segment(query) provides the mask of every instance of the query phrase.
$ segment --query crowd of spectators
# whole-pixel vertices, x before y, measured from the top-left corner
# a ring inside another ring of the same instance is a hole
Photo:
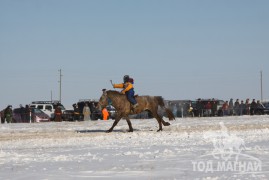
[[[195,101],[170,101],[169,104],[170,108],[172,111],[175,117],[196,117],[223,116],[236,116],[249,115],[253,115],[259,113],[255,110],[263,108],[262,103],[258,100],[253,99],[250,103],[250,99],[242,100],[241,101],[238,99],[234,102],[232,98],[228,101],[226,101],[215,99],[200,99],[200,98]]]
[[[213,99],[211,100],[204,100],[198,99],[198,100],[195,105],[191,103],[190,102],[188,111],[190,116],[200,116],[198,117],[207,116],[236,116],[249,115],[253,115],[257,112],[255,110],[263,108],[261,103],[258,99],[257,102],[254,98],[251,103],[249,99],[243,100],[236,99],[235,103],[231,97],[230,101],[221,101]]]

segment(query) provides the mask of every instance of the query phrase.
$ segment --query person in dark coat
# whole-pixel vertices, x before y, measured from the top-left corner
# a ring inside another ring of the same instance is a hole
[[[255,114],[255,111],[257,107],[257,103],[256,103],[255,99],[253,99],[250,105],[250,114],[253,115]]]
[[[78,121],[80,118],[80,112],[79,108],[77,104],[75,104],[74,107],[74,120]]]
[[[11,105],[7,106],[7,107],[4,112],[5,118],[7,123],[12,123],[12,117],[13,113],[12,110],[12,106]]]
[[[232,116],[234,113],[234,109],[233,104],[234,106],[233,101],[233,99],[231,98],[228,105],[228,112],[229,110],[228,115]]]
[[[27,106],[26,104],[25,109],[25,114],[26,122],[30,122],[31,120],[31,110],[28,104]]]
[[[245,106],[245,113],[246,115],[250,115],[250,106],[249,99],[246,99]]]
[[[196,104],[196,108],[198,115],[198,117],[202,117],[203,116],[203,112],[202,112],[204,107],[203,106],[203,105],[200,98],[199,98]]]
[[[25,109],[22,105],[21,103],[20,106],[20,111],[21,121],[24,122],[26,121],[25,114]]]
[[[240,114],[240,106],[239,99],[236,99],[236,103],[235,101],[234,106],[235,115],[239,116]]]
[[[3,110],[0,112],[1,116],[1,122],[2,124],[6,122],[5,121],[4,110]]]
[[[217,103],[215,99],[213,98],[211,103],[212,115],[213,116],[215,116],[217,111]]]
[[[261,103],[259,99],[257,102],[257,103],[256,107],[259,108],[263,108],[262,104]]]
[[[247,105],[245,105],[243,100],[241,100],[241,102],[239,106],[240,110],[240,115],[244,115],[246,112],[245,113],[246,106]]]

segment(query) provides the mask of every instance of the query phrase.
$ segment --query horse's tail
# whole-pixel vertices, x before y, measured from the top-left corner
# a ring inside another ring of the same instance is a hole
[[[166,108],[165,109],[166,113],[170,121],[171,120],[175,120],[175,119],[174,115],[170,109]]]
[[[158,105],[162,108],[164,108],[167,115],[170,121],[171,120],[175,120],[175,118],[171,110],[165,107],[164,101],[162,97],[160,96],[156,96],[156,101],[157,99]]]

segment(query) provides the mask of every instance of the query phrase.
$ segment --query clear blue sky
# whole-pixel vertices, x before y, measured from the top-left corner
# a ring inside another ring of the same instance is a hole
[[[53,99],[59,99],[59,69],[62,69],[62,101],[65,106],[69,106],[83,98],[100,98],[102,88],[112,89],[109,79],[118,84],[122,81],[122,77],[127,73],[135,79],[135,91],[140,95],[160,95],[167,99],[184,99],[209,98],[213,97],[227,100],[231,98],[237,98],[241,99],[252,98],[260,99],[260,71],[263,71],[263,92],[264,99],[269,99],[269,0],[263,0],[218,0],[122,0],[0,0],[0,79],[1,83],[0,108],[5,108],[9,103],[16,107],[20,104],[26,105],[35,100],[50,100],[52,91]]]

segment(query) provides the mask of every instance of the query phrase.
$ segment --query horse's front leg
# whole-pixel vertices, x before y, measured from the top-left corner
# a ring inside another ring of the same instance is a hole
[[[112,132],[114,128],[120,120],[122,117],[123,116],[117,115],[116,116],[114,122],[112,126],[109,130],[105,131],[108,133]]]
[[[132,124],[128,116],[126,116],[126,120],[128,124],[129,128],[129,132],[133,132],[133,129]]]

